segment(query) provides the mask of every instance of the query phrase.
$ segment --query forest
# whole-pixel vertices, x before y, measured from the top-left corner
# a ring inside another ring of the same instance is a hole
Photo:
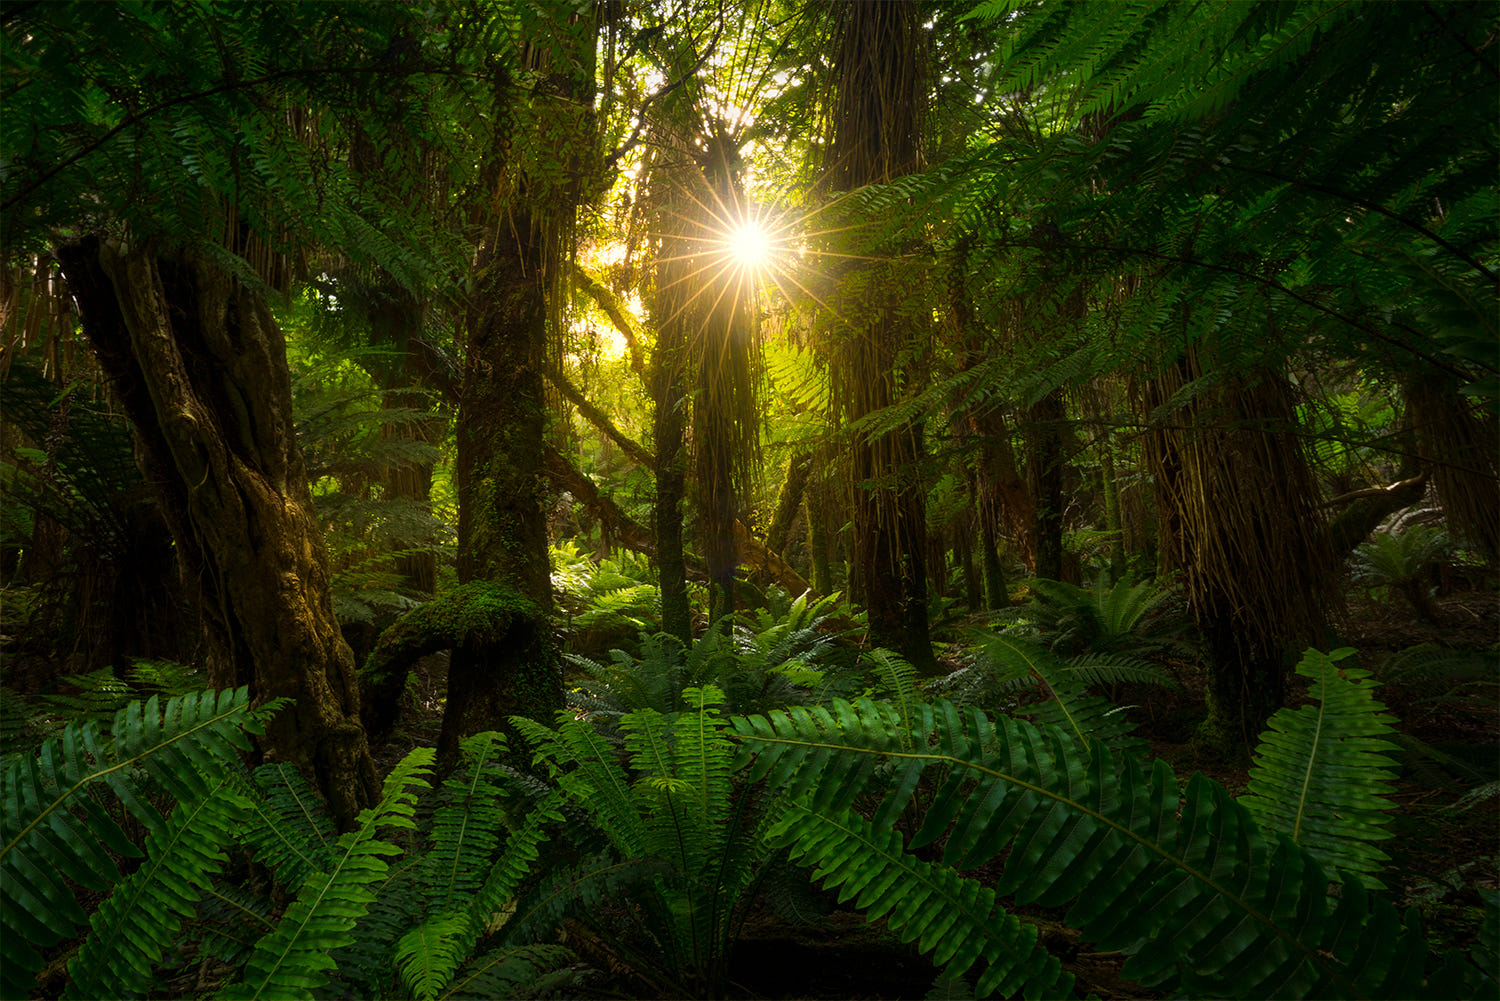
[[[1500,2],[1470,0],[6,0],[0,27],[0,997],[93,999],[806,998],[1496,998],[1500,977]]]

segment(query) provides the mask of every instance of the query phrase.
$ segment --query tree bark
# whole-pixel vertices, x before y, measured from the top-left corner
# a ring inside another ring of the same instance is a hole
[[[546,299],[543,234],[529,212],[517,207],[509,219],[497,220],[475,263],[475,305],[467,315],[465,371],[458,420],[455,482],[459,498],[458,575],[460,585],[486,582],[530,598],[532,614],[518,614],[504,634],[470,633],[450,659],[447,699],[438,751],[441,762],[453,762],[462,738],[487,729],[504,729],[507,716],[521,715],[549,722],[562,704],[561,671],[547,625],[552,606],[543,469],[546,450]]]
[[[333,615],[327,561],[294,428],[284,339],[262,298],[217,266],[188,255],[159,255],[149,248],[117,249],[90,237],[57,254],[82,314],[84,329],[135,430],[140,460],[164,511],[186,575],[200,590],[211,683],[219,687],[248,685],[256,703],[283,697],[296,700],[273,717],[258,745],[268,759],[290,761],[317,784],[339,824],[346,827],[378,794],[378,782],[359,717],[353,657]]]

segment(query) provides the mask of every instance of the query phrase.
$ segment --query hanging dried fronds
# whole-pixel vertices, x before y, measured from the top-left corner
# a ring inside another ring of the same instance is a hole
[[[1282,654],[1316,642],[1326,610],[1336,599],[1333,568],[1314,482],[1296,431],[1296,413],[1285,381],[1274,372],[1218,377],[1199,349],[1191,352],[1141,388],[1151,419],[1144,441],[1144,461],[1154,478],[1161,517],[1161,545],[1170,563],[1182,569],[1189,608],[1213,651],[1209,688],[1211,722],[1252,738],[1283,699]]]
[[[1423,464],[1429,466],[1451,530],[1493,560],[1500,555],[1500,468],[1496,468],[1500,447],[1493,418],[1486,419],[1479,404],[1458,394],[1454,381],[1439,374],[1414,377],[1405,388],[1409,419]]]

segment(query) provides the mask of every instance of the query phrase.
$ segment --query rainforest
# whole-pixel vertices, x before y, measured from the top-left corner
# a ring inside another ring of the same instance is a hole
[[[1500,4],[1493,0],[6,0],[0,27],[0,998],[452,999],[1488,998],[1500,989]]]

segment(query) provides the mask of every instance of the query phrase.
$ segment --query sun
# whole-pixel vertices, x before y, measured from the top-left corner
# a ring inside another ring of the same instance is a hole
[[[730,233],[728,242],[730,254],[741,269],[747,271],[757,271],[766,266],[772,253],[772,238],[756,219],[743,222]]]

